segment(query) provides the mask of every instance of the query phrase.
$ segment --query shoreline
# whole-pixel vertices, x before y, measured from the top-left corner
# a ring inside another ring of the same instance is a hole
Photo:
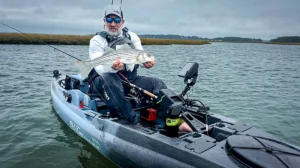
[[[244,41],[209,41],[207,42],[220,43],[246,43],[257,44],[261,44],[264,42],[258,42]]]
[[[95,35],[63,35],[41,34],[28,34],[26,35],[18,33],[0,33],[0,44],[12,44],[33,45],[31,44],[38,45],[42,45],[45,43],[55,45],[89,45],[89,40]],[[174,44],[191,45],[197,45],[212,44],[207,41],[193,40],[185,40],[165,39],[143,38],[141,38],[141,41],[142,45],[170,45]]]
[[[300,45],[300,43],[296,43],[284,42],[266,42],[263,44],[271,44],[275,45],[273,44],[278,45]]]
[[[42,45],[45,43],[53,45],[89,45],[89,40],[95,35],[71,35],[49,34],[28,34],[26,35],[18,33],[0,33],[0,45],[3,44],[9,44],[32,45]],[[292,45],[300,45],[300,43],[282,42],[264,42],[242,41],[222,41],[200,40],[170,39],[148,38],[140,38],[141,40],[142,45],[171,45],[175,44],[180,45],[202,45],[214,43],[244,43],[259,44]]]

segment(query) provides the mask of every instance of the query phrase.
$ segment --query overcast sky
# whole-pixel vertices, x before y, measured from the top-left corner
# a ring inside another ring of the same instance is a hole
[[[174,34],[213,38],[214,37],[235,36],[268,39],[275,38],[279,36],[300,36],[300,0],[123,0],[122,8],[124,12],[125,26],[138,34]],[[111,3],[111,0],[0,0],[0,21],[26,33],[74,34],[78,34],[83,35],[88,34],[92,34],[103,29],[103,23],[104,7]],[[14,31],[0,24],[0,32],[9,32]],[[114,0],[114,4],[120,4],[120,0]]]

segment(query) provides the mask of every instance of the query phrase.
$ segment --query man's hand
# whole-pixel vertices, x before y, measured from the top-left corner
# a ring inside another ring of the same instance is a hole
[[[145,68],[149,68],[148,69],[153,67],[155,64],[155,60],[152,61],[148,62],[147,62],[143,64]]]
[[[117,70],[122,70],[124,68],[124,64],[120,62],[120,58],[117,58],[116,60],[111,67],[112,69]]]

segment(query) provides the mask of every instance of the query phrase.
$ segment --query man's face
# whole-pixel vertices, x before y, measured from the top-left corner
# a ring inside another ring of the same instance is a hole
[[[115,15],[109,15],[104,18],[105,28],[107,32],[111,35],[119,35],[121,33],[125,20],[124,20],[121,18]]]

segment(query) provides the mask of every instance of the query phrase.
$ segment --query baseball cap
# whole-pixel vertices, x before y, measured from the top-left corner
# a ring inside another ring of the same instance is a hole
[[[117,16],[123,18],[123,13],[120,7],[115,5],[110,5],[105,8],[105,12],[104,17],[108,16],[106,15],[110,15],[112,14]]]

